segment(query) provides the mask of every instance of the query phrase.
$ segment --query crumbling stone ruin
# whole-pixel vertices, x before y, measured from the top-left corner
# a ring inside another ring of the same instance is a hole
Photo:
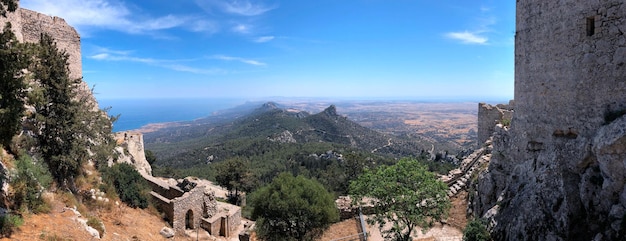
[[[229,237],[239,234],[234,232],[236,232],[241,223],[241,208],[237,206],[221,202],[216,201],[215,194],[211,189],[204,185],[199,184],[191,178],[187,178],[179,181],[174,185],[155,177],[149,176],[144,176],[151,186],[153,191],[151,193],[157,204],[157,208],[165,214],[166,218],[175,231],[182,232],[187,229],[192,229],[203,228],[213,236],[220,236]]]
[[[514,103],[512,99],[508,105],[503,104],[499,104],[494,106],[484,103],[479,103],[478,114],[478,133],[477,131],[478,139],[478,144],[480,145],[486,142],[492,135],[495,129],[495,125],[498,124],[509,125],[512,118]]]
[[[554,1],[534,0],[517,0],[515,46],[515,108],[509,128],[500,126],[494,129],[492,158],[487,169],[479,175],[476,197],[473,201],[473,214],[489,219],[494,240],[626,240],[626,127],[626,20],[626,3],[622,0],[583,1],[573,0]]]
[[[143,139],[143,134],[138,132],[126,131],[122,132],[115,133],[115,138],[117,145],[115,149],[118,154],[117,160],[109,160],[109,166],[111,166],[114,161],[120,163],[127,163],[134,166],[141,174],[152,176],[152,169],[145,156],[145,151]]]

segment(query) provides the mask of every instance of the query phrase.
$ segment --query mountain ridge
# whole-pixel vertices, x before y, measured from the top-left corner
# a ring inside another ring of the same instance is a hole
[[[211,117],[215,122],[207,124],[187,125],[160,130],[145,134],[146,148],[153,150],[160,159],[178,163],[192,160],[186,157],[190,152],[195,153],[196,163],[199,156],[203,156],[202,160],[212,155],[216,161],[234,155],[222,153],[216,157],[215,152],[220,153],[219,146],[226,145],[233,140],[240,140],[262,142],[269,142],[277,136],[288,135],[291,143],[301,144],[314,143],[325,143],[353,149],[393,158],[408,156],[420,156],[425,148],[420,148],[420,143],[408,139],[381,133],[362,126],[346,117],[339,114],[335,105],[331,105],[319,113],[311,114],[307,112],[284,108],[274,102],[266,102],[256,108],[227,121],[217,116]],[[171,149],[166,146],[177,146],[178,143],[184,145],[183,150],[179,148]],[[168,162],[164,161],[156,164],[168,165]],[[176,156],[177,160],[173,161]]]

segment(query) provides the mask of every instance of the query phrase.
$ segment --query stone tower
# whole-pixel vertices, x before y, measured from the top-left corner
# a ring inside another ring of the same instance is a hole
[[[623,0],[564,0],[556,1],[534,0],[517,0],[517,7],[515,53],[515,98],[516,102],[515,129],[522,129],[528,140],[542,143],[549,142],[556,130],[574,133],[586,138],[591,138],[603,123],[605,114],[626,109],[626,22],[626,7]]]
[[[489,167],[479,178],[477,198],[473,201],[475,214],[492,220],[494,240],[626,240],[626,115],[626,54],[626,0],[517,0],[515,47],[515,109],[510,128],[496,128],[493,143],[493,154]]]

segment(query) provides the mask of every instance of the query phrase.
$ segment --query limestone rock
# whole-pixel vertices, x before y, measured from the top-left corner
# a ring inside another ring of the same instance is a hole
[[[269,140],[273,142],[286,143],[295,143],[297,142],[293,135],[290,131],[286,130],[278,134],[277,134],[270,138],[268,137]]]
[[[175,233],[173,229],[167,227],[163,227],[160,231],[159,233],[165,238],[169,238],[167,239],[174,237]]]

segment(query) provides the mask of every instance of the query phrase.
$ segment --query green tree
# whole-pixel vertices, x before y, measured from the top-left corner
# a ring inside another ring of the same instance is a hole
[[[74,178],[80,173],[82,165],[89,156],[87,149],[90,144],[85,135],[87,123],[80,119],[80,115],[84,111],[76,90],[81,80],[69,78],[68,55],[58,49],[53,39],[46,34],[42,34],[37,55],[37,62],[34,68],[34,78],[39,81],[41,88],[41,99],[35,105],[37,115],[36,118],[39,130],[38,137],[42,156],[60,187],[69,189],[74,192]]]
[[[486,221],[483,219],[476,219],[471,221],[470,221],[465,228],[463,232],[463,241],[487,241],[492,240],[490,234],[487,229]]]
[[[257,220],[257,234],[264,240],[311,240],[315,237],[325,228],[331,223],[338,220],[338,212],[335,206],[334,197],[318,182],[301,176],[295,177],[288,173],[283,173],[274,178],[271,183],[253,193],[252,198],[253,208],[252,217]]]
[[[24,49],[23,45],[18,42],[14,34],[11,30],[11,24],[7,22],[0,36],[0,144],[9,151],[12,138],[21,129],[21,119],[24,115],[24,102],[26,86],[24,82],[24,73],[21,71],[28,68],[29,58]]]
[[[147,149],[144,151],[147,162],[151,165],[157,160],[156,156],[154,154],[151,150],[147,150]]]
[[[118,163],[109,168],[103,168],[102,173],[103,179],[107,184],[112,185],[115,189],[122,202],[127,204],[131,207],[147,208],[148,204],[148,200],[150,188],[149,187],[145,180],[134,167],[126,163]]]
[[[250,170],[249,166],[249,162],[241,158],[232,158],[216,164],[215,165],[216,174],[215,178],[217,183],[222,186],[227,188],[231,194],[231,198],[238,199],[240,191],[247,192],[251,191],[253,189],[256,182],[253,174]]]
[[[364,206],[373,206],[374,212],[373,218],[368,218],[368,222],[372,224],[377,223],[386,240],[397,240],[406,241],[411,240],[411,236],[417,227],[430,228],[436,222],[446,217],[451,204],[447,196],[447,185],[437,179],[435,175],[428,171],[427,167],[416,160],[404,158],[392,166],[382,166],[374,170],[367,170],[358,179],[350,183],[350,193],[354,201]],[[392,224],[389,229],[385,229],[388,223]]]

